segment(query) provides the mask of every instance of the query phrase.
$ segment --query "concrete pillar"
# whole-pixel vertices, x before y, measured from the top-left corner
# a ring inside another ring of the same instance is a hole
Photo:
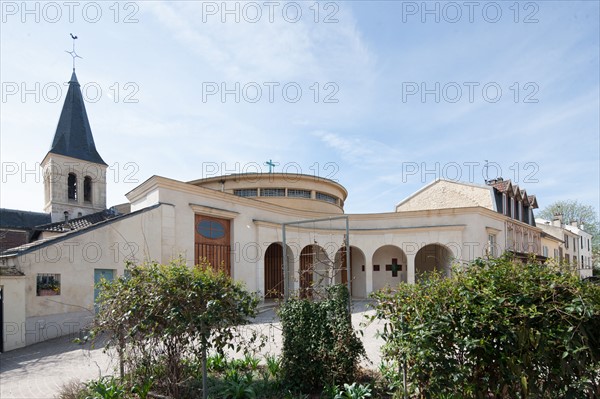
[[[415,282],[415,262],[416,254],[410,253],[411,254],[407,254],[407,283],[414,284]]]
[[[365,259],[365,272],[366,292],[367,296],[373,292],[373,257],[374,251],[364,251]]]

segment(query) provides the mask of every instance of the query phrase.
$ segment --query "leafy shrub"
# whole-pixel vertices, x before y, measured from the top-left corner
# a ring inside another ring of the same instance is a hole
[[[85,399],[122,399],[125,395],[126,390],[123,384],[117,379],[111,376],[109,377],[102,377],[97,380],[93,380],[87,383],[86,385],[88,389],[92,394]]]
[[[265,360],[266,362],[266,366],[270,377],[276,379],[278,378],[280,373],[281,367],[281,360],[278,358],[274,356],[266,356]]]
[[[136,266],[128,265],[129,277],[108,281],[104,280],[99,283],[98,313],[93,326],[92,333],[109,332],[108,346],[115,346],[121,358],[121,376],[126,365],[140,386],[153,377],[156,389],[174,397],[180,397],[180,389],[186,367],[184,359],[190,356],[205,360],[209,348],[219,352],[226,348],[233,348],[236,341],[243,339],[235,327],[248,323],[248,317],[255,316],[258,299],[222,272],[215,271],[207,264],[189,268],[182,258],[165,265],[150,263]]]
[[[449,279],[436,274],[414,285],[402,284],[394,290],[386,290],[373,295],[377,300],[375,317],[387,320],[382,336],[386,342],[383,349],[384,358],[401,363],[406,362],[409,391],[422,397],[498,398],[503,397],[526,398],[580,398],[600,396],[599,378],[600,372],[600,287],[582,281],[572,272],[557,265],[545,265],[534,262],[518,263],[505,257],[497,259],[478,260],[463,270],[456,270]]]
[[[335,395],[334,399],[363,399],[371,397],[371,389],[369,385],[365,385],[354,383],[350,384],[345,384],[342,390]]]
[[[283,342],[281,366],[282,377],[284,381],[294,387],[306,392],[314,391],[329,383],[338,384],[352,381],[356,373],[360,357],[365,355],[364,347],[353,329],[348,308],[349,295],[346,285],[337,285],[327,288],[327,299],[319,302],[312,302],[306,299],[291,299],[283,304],[279,311],[282,326]]]
[[[233,369],[226,374],[223,386],[219,393],[219,397],[226,399],[252,399],[256,397],[256,393],[253,387],[253,378],[251,374],[242,374],[235,369]]]
[[[207,357],[207,367],[209,371],[216,372],[222,372],[226,369],[227,365],[227,361],[224,354],[220,353],[216,353],[212,355]]]

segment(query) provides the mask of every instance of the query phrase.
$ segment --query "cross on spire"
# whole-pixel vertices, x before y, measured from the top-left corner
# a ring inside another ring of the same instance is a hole
[[[72,45],[73,46],[71,51],[65,50],[68,53],[72,56],[73,62],[73,71],[75,71],[75,59],[78,58],[83,58],[78,55],[77,54],[75,50],[75,40],[79,38],[71,33],[70,34],[70,35],[72,39],[73,40]]]

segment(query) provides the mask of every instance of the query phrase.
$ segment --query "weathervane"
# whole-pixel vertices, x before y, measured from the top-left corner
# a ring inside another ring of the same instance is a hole
[[[72,56],[73,60],[73,71],[75,71],[75,59],[77,58],[81,58],[75,51],[75,41],[78,37],[70,33],[70,35],[73,40],[73,44],[72,51],[64,50]]]

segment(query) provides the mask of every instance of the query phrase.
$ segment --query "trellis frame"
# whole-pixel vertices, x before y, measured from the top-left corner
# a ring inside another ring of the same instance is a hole
[[[349,216],[338,216],[327,218],[311,219],[298,221],[282,223],[283,257],[284,292],[284,302],[289,299],[290,286],[289,281],[289,265],[287,255],[286,226],[307,224],[308,223],[314,223],[345,219],[345,228],[346,232],[344,242],[346,253],[346,262],[347,284],[349,295],[348,307],[350,312],[351,302],[351,274],[349,232]]]

